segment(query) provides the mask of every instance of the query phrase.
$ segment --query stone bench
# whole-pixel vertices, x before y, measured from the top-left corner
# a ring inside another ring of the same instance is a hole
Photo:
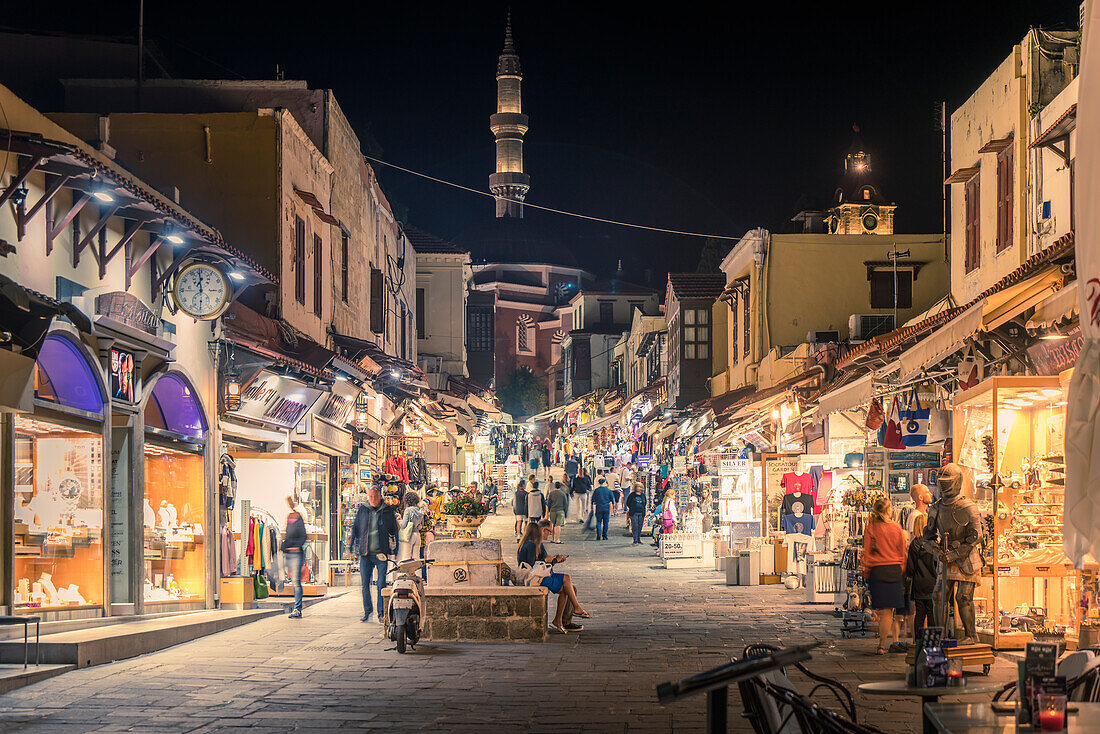
[[[425,612],[424,639],[434,641],[492,641],[511,642],[524,641],[545,642],[547,638],[547,589],[543,587],[507,586],[463,586],[461,587],[425,588]],[[390,590],[386,589],[383,594],[388,597]]]

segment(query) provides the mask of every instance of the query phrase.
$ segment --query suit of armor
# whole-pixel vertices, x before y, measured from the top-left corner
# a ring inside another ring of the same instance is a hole
[[[940,549],[941,583],[937,585],[937,624],[947,628],[944,612],[943,593],[949,599],[953,597],[965,634],[964,641],[976,641],[977,637],[975,620],[974,595],[977,584],[980,580],[982,567],[981,545],[981,518],[976,502],[962,496],[963,472],[957,464],[949,464],[938,480],[942,498],[930,506],[924,538],[934,542]]]

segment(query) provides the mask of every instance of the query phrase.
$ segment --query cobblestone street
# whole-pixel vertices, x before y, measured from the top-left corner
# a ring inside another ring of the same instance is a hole
[[[72,672],[0,697],[0,731],[37,732],[134,731],[159,732],[358,730],[659,732],[701,730],[705,721],[703,697],[664,707],[655,700],[655,685],[724,663],[749,643],[791,644],[823,640],[810,668],[850,685],[901,675],[902,656],[875,656],[871,639],[842,640],[830,607],[803,604],[804,594],[777,587],[726,588],[722,575],[711,570],[662,570],[648,544],[634,548],[623,534],[624,518],[612,517],[612,538],[604,544],[583,539],[580,525],[570,520],[565,543],[552,551],[571,555],[563,568],[573,575],[582,601],[593,615],[582,633],[551,637],[547,644],[424,644],[403,657],[381,638],[379,625],[362,623],[359,589],[308,608],[302,620],[274,617],[139,658]],[[916,702],[858,698],[861,719],[894,733],[919,731]],[[514,553],[509,516],[489,518],[486,534],[506,538],[506,553]],[[1007,681],[1013,666],[999,658],[991,677]],[[740,701],[735,691],[730,696],[735,731],[749,728],[736,717]]]

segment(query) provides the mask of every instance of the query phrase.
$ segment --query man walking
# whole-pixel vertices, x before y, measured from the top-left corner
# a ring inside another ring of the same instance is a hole
[[[592,495],[592,501],[596,522],[596,540],[607,540],[607,535],[612,503],[614,502],[614,496],[607,484],[605,478],[601,477],[597,486]]]
[[[528,522],[537,522],[545,516],[546,512],[546,500],[544,495],[540,489],[538,481],[530,481],[527,495],[528,509]]]
[[[642,527],[644,523],[646,508],[646,500],[641,483],[636,482],[632,486],[630,494],[626,497],[625,504],[633,540],[632,545],[639,545]]]
[[[546,496],[549,518],[553,526],[553,538],[551,542],[557,544],[561,543],[561,533],[565,523],[568,505],[568,497],[562,487],[561,482],[554,482],[553,487]]]
[[[364,614],[360,621],[369,622],[375,610],[370,593],[371,576],[376,575],[377,597],[377,620],[382,623],[385,612],[382,591],[386,587],[389,559],[396,554],[398,539],[398,523],[392,507],[383,503],[381,489],[377,486],[371,486],[367,491],[367,501],[358,508],[353,524],[348,552],[359,555]]]
[[[587,516],[589,509],[589,496],[593,488],[591,478],[583,467],[579,468],[577,477],[573,481],[571,487],[572,494],[578,509],[578,521],[583,523]]]

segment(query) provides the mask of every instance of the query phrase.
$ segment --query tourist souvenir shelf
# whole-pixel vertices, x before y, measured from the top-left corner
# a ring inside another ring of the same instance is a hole
[[[974,495],[983,511],[983,527],[987,540],[985,554],[986,570],[976,597],[979,635],[997,649],[1020,649],[1037,634],[1058,635],[1076,631],[1079,603],[1079,576],[1062,551],[1062,519],[1064,500],[1064,478],[1065,384],[1057,377],[1022,377],[993,377],[954,398],[954,433],[958,444],[957,463],[974,470]]]

